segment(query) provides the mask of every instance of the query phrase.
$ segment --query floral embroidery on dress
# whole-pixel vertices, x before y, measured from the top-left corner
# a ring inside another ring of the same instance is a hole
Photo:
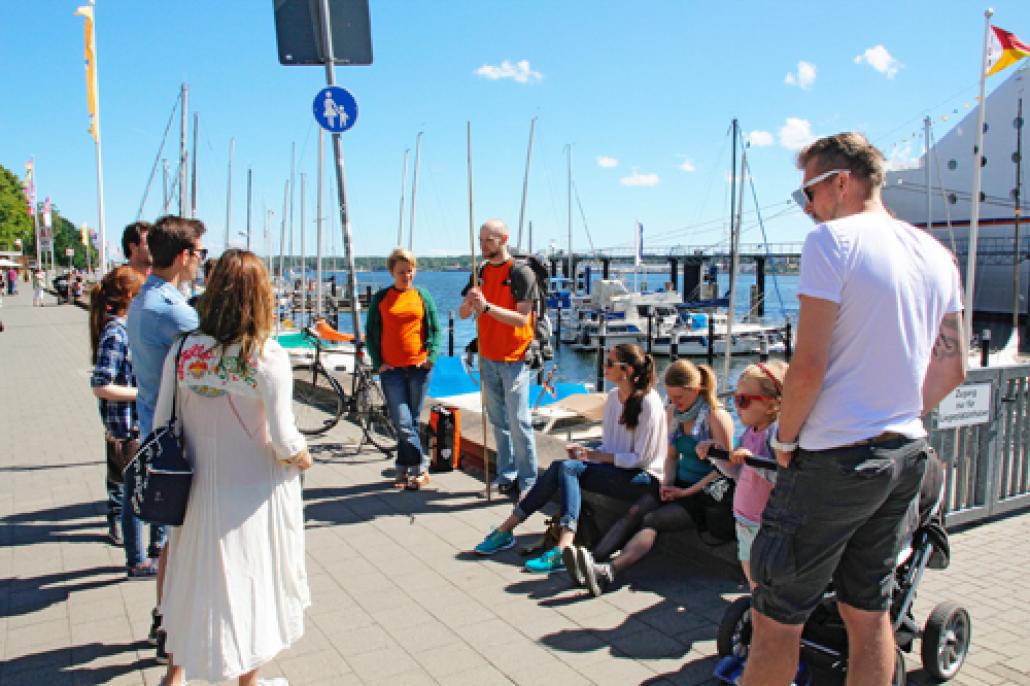
[[[209,347],[198,343],[184,349],[180,358],[177,373],[178,380],[185,381],[194,392],[209,397],[218,397],[227,392],[218,386],[224,387],[233,382],[240,382],[248,386],[253,390],[257,389],[257,375],[255,369],[257,360],[255,356],[250,357],[245,366],[240,355],[219,355],[215,347]],[[195,383],[202,381],[207,383]]]

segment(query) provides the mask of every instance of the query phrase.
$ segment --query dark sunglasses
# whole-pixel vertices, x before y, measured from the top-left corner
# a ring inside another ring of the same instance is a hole
[[[747,409],[753,401],[769,400],[774,398],[770,397],[772,396],[749,394],[735,394],[733,397],[735,406],[739,409]]]
[[[618,361],[614,361],[609,358],[605,358],[605,366],[608,368],[612,368],[616,366],[622,367],[626,364]]]
[[[202,261],[206,261],[208,254],[208,249],[204,248],[196,249],[190,248],[189,250],[191,254],[198,257]]]

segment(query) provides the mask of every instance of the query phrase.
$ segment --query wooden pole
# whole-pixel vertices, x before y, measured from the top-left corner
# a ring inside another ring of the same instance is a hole
[[[470,120],[467,124],[467,164],[469,207],[469,224],[471,269],[471,279],[473,287],[479,288],[477,257],[477,244],[475,230],[473,191],[471,124]],[[482,456],[484,472],[485,490],[485,496],[488,501],[492,500],[492,491],[488,456],[487,435],[487,418],[482,376],[482,356],[480,352],[480,400],[482,424]],[[477,316],[477,334],[478,336],[479,320]]]

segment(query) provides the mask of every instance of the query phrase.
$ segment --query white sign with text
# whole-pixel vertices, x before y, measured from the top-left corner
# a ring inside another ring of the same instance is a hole
[[[953,428],[988,423],[990,419],[991,397],[991,384],[988,383],[961,385],[945,397],[941,402],[938,409],[937,428]]]

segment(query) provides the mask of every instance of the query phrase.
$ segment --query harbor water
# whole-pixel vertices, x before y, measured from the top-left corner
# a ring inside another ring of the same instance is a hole
[[[462,320],[457,315],[462,300],[461,291],[469,281],[469,271],[419,271],[414,282],[429,291],[435,302],[444,328],[443,353],[447,353],[447,325],[449,312],[454,314],[454,355],[462,355],[466,345],[475,337],[475,319]],[[788,317],[795,323],[798,309],[797,292],[798,275],[766,275],[766,320],[780,324]],[[558,365],[553,380],[559,382],[592,384],[596,382],[598,365],[597,352],[577,352],[566,346],[556,346],[555,359],[547,366]],[[738,274],[736,309],[737,320],[747,315],[750,289],[755,282],[754,274]],[[370,285],[374,291],[393,283],[390,275],[385,271],[357,272],[358,290],[363,292]],[[758,358],[751,357],[735,357],[731,364],[729,384],[720,377],[720,391],[734,386],[740,371]],[[663,283],[668,274],[649,273],[638,276],[638,285],[646,282],[653,289]],[[341,331],[352,331],[352,319],[349,312],[341,312],[339,325]],[[718,279],[719,293],[725,293],[728,288],[728,275],[720,274]],[[669,363],[669,357],[657,356],[660,374]],[[723,365],[722,358],[717,358],[713,366],[721,377]],[[342,286],[346,281],[346,272],[336,272],[337,283]],[[632,288],[633,278],[631,274],[625,281]],[[704,358],[693,358],[694,363],[703,362]]]

